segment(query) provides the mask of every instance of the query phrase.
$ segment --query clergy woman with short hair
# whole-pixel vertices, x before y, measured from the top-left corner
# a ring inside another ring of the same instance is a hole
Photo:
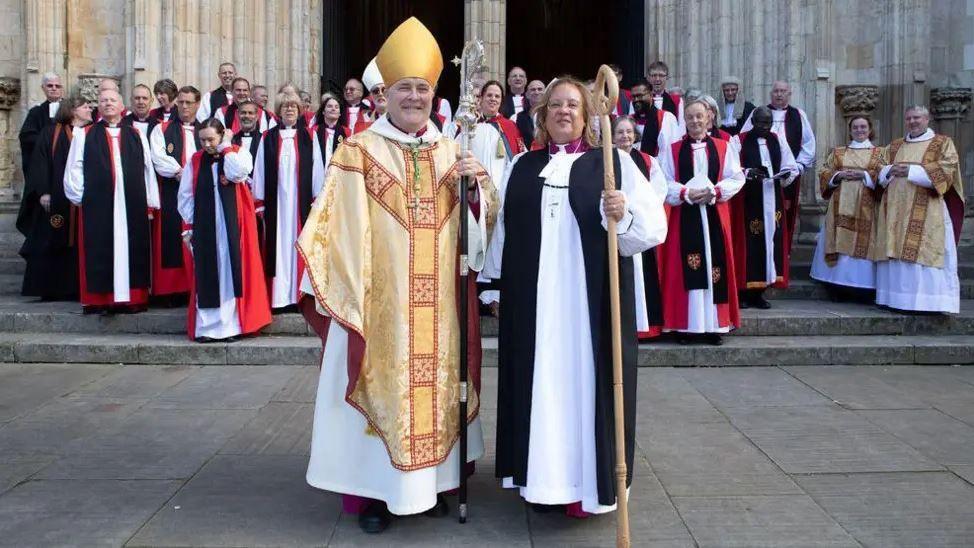
[[[507,488],[518,488],[521,496],[541,512],[558,505],[574,516],[613,511],[616,505],[613,416],[611,332],[610,327],[606,218],[615,219],[619,248],[620,282],[627,460],[631,478],[635,417],[637,339],[633,287],[633,255],[651,249],[667,237],[662,197],[656,194],[628,154],[613,152],[617,190],[604,191],[603,157],[590,122],[596,113],[591,95],[582,82],[566,76],[546,90],[538,106],[538,142],[543,148],[516,155],[505,175],[505,194],[484,272],[487,277],[500,280],[498,424],[496,474]]]

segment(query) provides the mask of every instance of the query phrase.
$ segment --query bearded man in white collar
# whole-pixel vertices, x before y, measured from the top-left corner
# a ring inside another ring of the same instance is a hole
[[[483,455],[479,391],[480,334],[473,275],[469,276],[469,317],[458,318],[458,234],[461,214],[469,216],[469,260],[472,270],[480,271],[489,230],[496,215],[497,193],[472,153],[459,160],[458,145],[436,128],[430,117],[437,82],[443,66],[440,49],[429,30],[413,17],[398,27],[377,53],[376,62],[386,84],[387,112],[364,131],[344,140],[332,157],[322,195],[315,203],[296,246],[308,266],[301,285],[301,310],[320,337],[327,338],[318,387],[307,481],[312,486],[342,494],[345,511],[359,514],[359,525],[366,533],[378,533],[390,525],[392,515],[426,514],[443,516],[448,510],[441,493],[458,487],[461,470],[456,445],[459,428],[469,428],[469,462]],[[458,409],[460,320],[468,322],[469,371],[472,382],[468,415],[461,423]],[[459,210],[458,176],[469,176],[470,211]]]
[[[905,112],[906,137],[891,142],[888,149],[889,164],[879,172],[879,184],[885,188],[877,217],[877,236],[875,248],[877,304],[901,310],[952,313],[959,313],[959,282],[957,268],[957,244],[963,219],[964,203],[958,153],[952,140],[929,129],[929,112],[924,106],[911,106]]]

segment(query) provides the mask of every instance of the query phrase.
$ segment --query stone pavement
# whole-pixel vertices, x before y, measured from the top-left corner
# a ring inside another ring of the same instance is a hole
[[[462,546],[612,546],[615,518],[606,515],[582,521],[531,512],[510,492],[502,491],[492,477],[496,369],[486,369],[483,414],[489,450],[471,481],[471,520],[461,527],[453,518],[401,518],[381,537],[361,535],[354,517],[341,514],[338,497],[306,486],[304,479],[318,369],[296,366],[196,366],[0,364],[0,546]],[[646,368],[640,369],[637,452],[631,507],[633,537],[637,546],[970,546],[974,535],[974,368],[939,366],[804,366],[688,369]]]

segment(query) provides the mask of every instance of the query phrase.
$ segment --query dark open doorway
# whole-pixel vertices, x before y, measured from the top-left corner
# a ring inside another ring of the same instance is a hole
[[[427,0],[419,3],[407,0],[323,0],[323,42],[322,91],[340,91],[349,77],[360,78],[367,64],[375,55],[389,34],[408,17],[415,16],[425,24],[437,39],[444,59],[444,69],[439,82],[438,95],[448,98],[455,108],[459,84],[459,72],[449,61],[462,50],[464,14],[463,2],[459,0]]]
[[[614,63],[622,67],[624,74],[624,85],[629,86],[643,75],[644,29],[644,0],[607,0],[603,2],[593,2],[589,0],[519,0],[508,4],[506,35],[506,69],[516,65],[525,68],[529,79],[541,79],[547,82],[552,78],[564,74],[571,74],[583,80],[594,78],[600,64]]]

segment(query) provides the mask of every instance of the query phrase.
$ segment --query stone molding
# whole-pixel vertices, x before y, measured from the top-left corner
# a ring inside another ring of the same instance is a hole
[[[21,82],[19,78],[9,77],[0,77],[0,111],[10,111],[19,104],[21,97]]]
[[[974,95],[972,88],[949,87],[943,87],[941,88],[935,88],[930,91],[931,113],[935,119],[940,120],[946,119],[963,118],[966,113],[969,109]]]
[[[871,116],[878,106],[879,98],[879,87],[875,85],[854,84],[836,86],[835,91],[836,104],[844,118],[848,119],[856,115],[862,115]]]
[[[114,79],[121,87],[121,78],[115,75],[92,73],[86,73],[84,74],[79,74],[77,88],[78,93],[89,102],[97,104],[98,98],[98,87],[102,79]]]

